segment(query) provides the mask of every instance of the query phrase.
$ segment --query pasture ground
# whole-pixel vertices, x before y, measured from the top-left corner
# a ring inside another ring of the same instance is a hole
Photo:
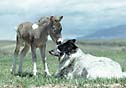
[[[43,66],[42,61],[40,57],[39,51],[37,51],[38,56],[37,61],[37,68],[38,72],[36,77],[32,76],[31,74],[32,66],[32,62],[30,50],[29,52],[25,58],[23,66],[23,76],[13,75],[10,72],[11,65],[12,63],[13,53],[15,46],[15,42],[11,41],[0,41],[0,88],[126,88],[126,78],[122,79],[100,79],[92,80],[80,78],[72,80],[55,78],[54,76],[50,77],[45,77],[43,73]],[[77,41],[77,45],[86,53],[89,53],[98,56],[103,56],[111,58],[121,64],[122,70],[122,71],[126,71],[126,40],[124,39],[113,39],[111,40],[83,40]],[[48,53],[49,50],[55,47],[54,43],[51,41],[50,40],[47,44],[47,59],[49,67],[51,74],[53,74],[55,73],[58,66],[58,60],[57,58],[50,55]]]

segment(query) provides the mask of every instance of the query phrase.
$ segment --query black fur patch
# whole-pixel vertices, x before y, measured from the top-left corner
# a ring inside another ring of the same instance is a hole
[[[78,47],[75,45],[75,41],[77,40],[73,39],[72,40],[68,40],[68,41],[58,46],[58,49],[63,53],[65,53],[69,55],[75,53],[76,52]]]

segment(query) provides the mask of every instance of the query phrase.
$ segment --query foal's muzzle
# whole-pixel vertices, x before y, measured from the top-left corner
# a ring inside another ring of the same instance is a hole
[[[56,42],[57,45],[61,44],[63,41],[62,37],[61,39],[60,37]]]

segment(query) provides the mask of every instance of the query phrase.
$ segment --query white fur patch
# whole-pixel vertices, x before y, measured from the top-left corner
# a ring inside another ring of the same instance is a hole
[[[36,66],[36,62],[34,62],[33,65],[33,75],[36,76],[37,70]]]
[[[63,42],[63,38],[60,38],[56,41],[60,42]]]
[[[39,26],[37,24],[33,24],[32,27],[34,30],[38,28]]]
[[[83,76],[88,78],[90,79],[94,79],[98,77],[99,78],[121,78],[126,77],[126,72],[122,72],[120,64],[119,64],[111,59],[112,58],[102,57],[98,57],[88,54],[83,53],[79,48],[78,51],[74,54],[73,54],[68,57],[64,56],[65,57],[61,58],[65,60],[59,64],[59,71],[60,71],[59,73],[62,71],[60,70],[65,71],[67,70],[68,75],[67,73],[67,75],[65,74],[62,75],[66,75],[67,78],[71,78]],[[73,59],[75,61],[74,64],[73,68],[72,66],[68,66],[72,63]],[[70,70],[69,72],[69,69],[73,69],[72,73]],[[85,73],[85,71],[88,73],[84,74],[82,73]],[[83,70],[84,68],[84,72]],[[64,73],[63,71],[62,73]],[[62,70],[63,69],[65,70]]]

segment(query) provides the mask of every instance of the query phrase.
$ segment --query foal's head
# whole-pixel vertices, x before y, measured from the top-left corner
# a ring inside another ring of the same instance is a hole
[[[61,31],[62,31],[62,26],[60,22],[62,20],[63,16],[50,16],[50,22],[51,26],[49,31],[50,37],[51,35],[52,40],[58,44],[61,44],[59,43],[63,42]]]

